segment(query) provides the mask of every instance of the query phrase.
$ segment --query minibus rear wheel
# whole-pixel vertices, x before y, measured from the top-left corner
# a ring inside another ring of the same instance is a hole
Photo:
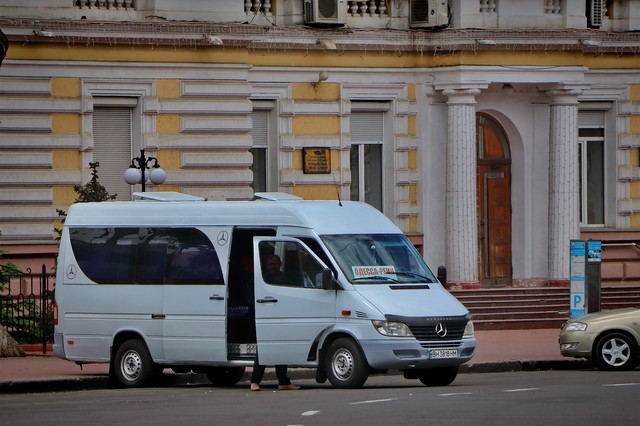
[[[206,370],[206,374],[207,378],[211,381],[214,386],[224,387],[228,386],[232,386],[239,382],[242,378],[245,371],[245,367],[211,367]]]
[[[455,366],[453,367],[445,367],[429,369],[426,369],[421,372],[418,378],[424,385],[429,386],[446,386],[450,384],[454,381],[457,376],[459,367]]]
[[[325,364],[325,372],[331,384],[337,388],[359,388],[366,382],[369,372],[369,368],[364,355],[358,344],[349,338],[338,338],[328,346],[324,360]]]
[[[122,343],[118,348],[115,355],[113,372],[116,380],[119,385],[125,387],[139,387],[143,386],[149,381],[156,371],[156,367],[144,342],[138,339],[131,339]]]

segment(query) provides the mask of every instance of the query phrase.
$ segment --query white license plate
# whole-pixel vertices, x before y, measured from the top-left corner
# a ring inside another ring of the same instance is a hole
[[[455,349],[451,350],[447,350],[443,349],[441,350],[430,350],[429,357],[431,359],[455,358],[459,357],[458,356],[458,351]]]

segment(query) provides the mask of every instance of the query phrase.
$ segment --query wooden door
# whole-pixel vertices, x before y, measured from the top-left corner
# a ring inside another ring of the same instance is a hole
[[[479,231],[479,251],[480,255],[479,264],[480,279],[483,287],[494,286],[511,286],[512,269],[511,256],[511,217],[510,156],[508,144],[505,134],[497,123],[489,116],[479,114],[477,122],[478,150],[477,179]]]

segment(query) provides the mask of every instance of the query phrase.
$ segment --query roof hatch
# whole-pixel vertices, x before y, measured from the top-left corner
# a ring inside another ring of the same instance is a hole
[[[206,199],[202,197],[196,196],[191,195],[178,192],[135,192],[133,195],[141,200],[166,201],[206,201]]]
[[[259,193],[254,193],[254,197],[259,200],[280,201],[288,201],[303,200],[303,198],[290,194],[279,192],[263,192]]]

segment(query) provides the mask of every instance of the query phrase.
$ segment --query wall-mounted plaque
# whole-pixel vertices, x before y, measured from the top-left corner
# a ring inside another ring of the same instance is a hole
[[[303,149],[303,172],[306,174],[329,174],[331,171],[330,148],[307,147]]]

